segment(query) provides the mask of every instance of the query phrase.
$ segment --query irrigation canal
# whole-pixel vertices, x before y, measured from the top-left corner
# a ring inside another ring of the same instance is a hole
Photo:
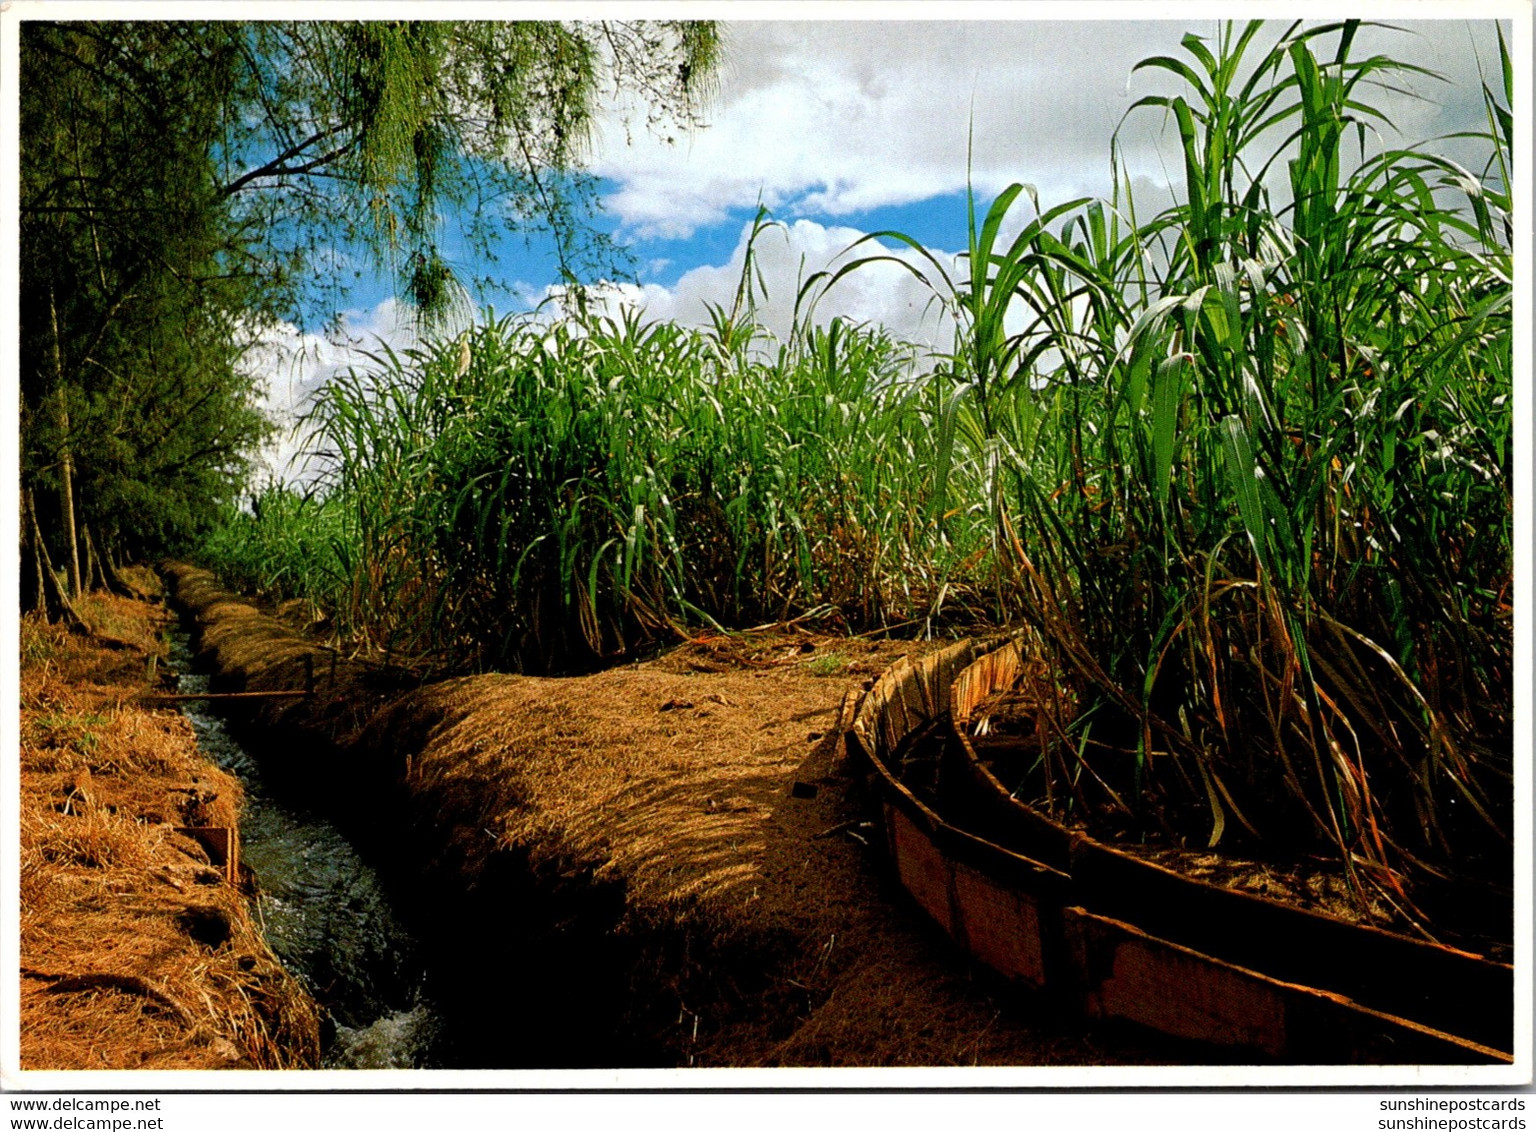
[[[259,762],[228,729],[223,718],[206,703],[193,700],[182,706],[205,756],[242,781],[246,793],[241,818],[241,858],[256,873],[256,909],[269,943],[284,965],[304,983],[329,1016],[322,1030],[323,1068],[437,1068],[445,1034],[438,1011],[428,997],[421,948],[404,927],[381,878],[335,826],[286,793],[280,798],[264,784]],[[207,692],[209,676],[192,672],[193,655],[187,630],[177,628],[170,639],[171,663],[179,674],[178,692]]]

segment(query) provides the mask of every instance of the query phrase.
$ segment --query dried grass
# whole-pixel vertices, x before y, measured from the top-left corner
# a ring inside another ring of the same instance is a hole
[[[21,1057],[25,1069],[127,1069],[275,1068],[318,1064],[318,1019],[313,1002],[271,954],[250,918],[244,895],[226,884],[198,843],[174,831],[178,825],[235,825],[240,784],[198,755],[190,726],[177,712],[136,707],[133,699],[165,656],[157,635],[164,619],[148,604],[94,594],[80,604],[88,622],[119,642],[108,645],[28,617],[21,626]],[[228,938],[214,948],[192,937],[186,927],[198,909],[229,923]]]
[[[1025,1008],[914,913],[889,877],[877,837],[858,823],[868,818],[857,770],[843,756],[839,722],[850,685],[921,646],[835,641],[794,635],[757,650],[685,647],[656,662],[586,677],[555,681],[484,675],[417,693],[377,720],[365,739],[428,734],[410,763],[410,791],[428,827],[441,831],[438,875],[477,878],[494,852],[527,852],[533,870],[621,883],[627,903],[618,930],[639,952],[643,978],[632,978],[630,1012],[648,1015],[645,1037],[675,1054],[679,1065],[843,1065],[1088,1064],[1166,1060],[1168,1053],[1124,1039],[1101,1045]],[[856,660],[848,681],[817,676],[806,662],[833,647]]]

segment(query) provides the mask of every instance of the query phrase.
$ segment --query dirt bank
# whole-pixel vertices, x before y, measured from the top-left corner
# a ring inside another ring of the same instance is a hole
[[[337,659],[223,590],[206,572],[178,566],[170,571],[174,597],[199,620],[202,654],[231,690],[315,689],[308,699],[247,701],[273,764],[393,863],[395,875],[409,879],[420,927],[436,952],[437,988],[457,1038],[455,1063],[481,1066],[1111,1064],[1190,1060],[1191,1054],[1163,1040],[1079,1032],[971,965],[911,907],[869,837],[861,768],[848,765],[838,719],[861,684],[912,646],[783,634],[698,642],[646,663],[569,680],[487,675],[403,691],[394,676]]]
[[[309,1067],[318,1064],[318,1015],[310,998],[276,961],[253,924],[246,899],[200,842],[179,828],[236,826],[240,785],[198,754],[190,726],[175,709],[135,703],[165,659],[159,633],[168,614],[159,606],[96,594],[81,602],[81,612],[102,638],[72,634],[28,616],[20,628],[20,802],[21,1056],[23,1069],[176,1069]]]

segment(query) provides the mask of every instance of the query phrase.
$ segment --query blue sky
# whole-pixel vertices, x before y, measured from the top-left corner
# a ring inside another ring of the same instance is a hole
[[[674,287],[686,272],[701,265],[727,263],[757,213],[757,199],[725,207],[723,218],[683,234],[639,237],[626,232],[618,217],[604,210],[590,218],[592,228],[620,239],[634,257],[634,281]],[[774,214],[777,218],[806,219],[843,224],[869,232],[890,230],[903,233],[927,246],[955,250],[966,245],[966,198],[964,189],[940,193],[918,201],[863,210],[846,217],[834,217],[823,210],[797,207],[794,201]],[[444,222],[440,250],[464,274],[491,274],[513,293],[543,298],[544,290],[558,281],[558,260],[547,239],[536,236],[531,240],[509,239],[498,248],[496,264],[477,263],[465,252],[451,217]],[[354,283],[347,302],[354,311],[366,312],[395,295],[393,279],[371,271]],[[494,289],[476,293],[476,297],[500,310],[516,309],[518,301]],[[598,193],[606,199],[621,190],[622,181],[602,177]],[[991,198],[978,199],[978,209],[983,213]]]
[[[760,199],[784,225],[757,245],[771,300],[762,312],[770,328],[785,328],[798,274],[821,269],[864,233],[887,228],[905,231],[943,257],[964,248],[966,180],[975,185],[982,206],[1014,180],[1036,185],[1045,207],[1076,196],[1108,194],[1110,142],[1117,130],[1139,202],[1155,212],[1182,174],[1176,139],[1162,129],[1161,112],[1143,108],[1121,125],[1138,97],[1175,90],[1167,74],[1132,67],[1151,54],[1184,56],[1179,40],[1188,31],[1214,40],[1219,24],[1208,18],[1179,18],[1188,6],[1157,5],[1165,20],[766,20],[725,23],[726,56],[717,95],[706,109],[707,125],[669,145],[636,123],[634,108],[611,102],[600,116],[589,162],[605,206],[599,224],[629,246],[640,268],[637,284],[624,287],[621,301],[644,306],[647,316],[702,324],[707,302],[728,304],[740,274],[745,235]],[[1382,51],[1445,75],[1448,83],[1415,77],[1406,84],[1421,97],[1375,92],[1397,131],[1387,142],[1419,141],[1483,124],[1478,66],[1497,75],[1497,43],[1492,22],[1448,18],[1362,32],[1355,55]],[[271,408],[285,414],[350,357],[344,344],[285,328],[253,361],[271,377]],[[938,328],[920,323],[927,297],[915,282],[895,268],[849,279],[820,312],[884,322],[899,334],[921,339]],[[364,345],[408,339],[409,321],[391,297],[391,281],[378,279],[357,288],[345,323],[351,340]],[[527,306],[546,296],[557,279],[551,254],[508,245],[494,270]],[[1430,2],[1414,13],[1460,17],[1464,6]],[[1268,24],[1254,48],[1264,50],[1289,22]],[[520,305],[505,294],[480,296],[503,313]],[[987,14],[1039,11],[1036,5],[990,5]],[[816,12],[821,5],[777,6],[776,12]],[[441,246],[451,259],[456,240],[447,231]],[[1019,225],[1029,216],[1023,202],[1014,209]]]

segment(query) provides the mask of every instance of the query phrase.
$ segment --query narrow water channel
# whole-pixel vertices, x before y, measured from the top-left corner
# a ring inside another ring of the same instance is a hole
[[[241,857],[257,875],[256,909],[269,943],[284,965],[303,982],[330,1017],[322,1033],[323,1068],[432,1068],[443,1039],[439,1013],[424,992],[424,967],[417,943],[402,926],[380,878],[336,827],[292,797],[276,797],[265,785],[258,760],[231,735],[222,718],[207,704],[192,700],[184,709],[206,757],[241,780],[246,794],[241,817]],[[171,636],[170,653],[180,692],[207,691],[209,677],[192,672],[190,635],[179,628]]]

